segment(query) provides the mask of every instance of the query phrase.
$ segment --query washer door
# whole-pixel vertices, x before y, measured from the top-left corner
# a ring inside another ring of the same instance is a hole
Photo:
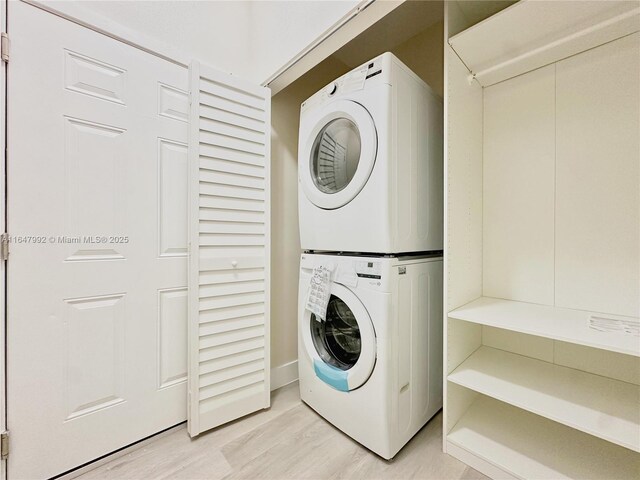
[[[374,123],[368,111],[361,105],[355,102],[346,100],[338,100],[323,107],[305,122],[310,129],[300,134],[306,135],[307,141],[300,153],[299,171],[301,185],[308,199],[320,208],[335,209],[345,205],[358,195],[368,180],[375,162],[377,150],[377,136]]]
[[[356,389],[367,381],[373,370],[376,358],[376,339],[373,324],[366,309],[352,291],[339,284],[333,284],[325,321],[322,321],[306,309],[302,327],[305,347],[312,360],[316,376],[337,390],[347,391]]]

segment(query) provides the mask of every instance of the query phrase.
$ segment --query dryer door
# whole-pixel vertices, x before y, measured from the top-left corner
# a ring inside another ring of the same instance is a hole
[[[299,173],[301,185],[307,198],[317,206],[326,209],[336,209],[346,204],[358,195],[368,180],[375,162],[377,150],[377,136],[375,126],[370,114],[363,106],[355,102],[346,100],[337,100],[326,105],[310,117],[304,119],[300,133],[301,139],[306,139],[306,143],[301,143],[299,155]]]
[[[330,300],[327,309],[326,320],[322,321],[306,309],[302,327],[306,349],[312,360],[316,376],[337,390],[347,391],[356,389],[367,381],[373,370],[376,358],[376,339],[373,324],[366,309],[353,292],[342,285],[333,283]]]

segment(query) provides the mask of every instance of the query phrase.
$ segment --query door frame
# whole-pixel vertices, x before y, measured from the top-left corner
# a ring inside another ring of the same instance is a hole
[[[0,259],[0,315],[2,319],[2,328],[0,328],[0,432],[6,432],[7,411],[6,404],[6,330],[7,326],[6,305],[6,262]],[[0,129],[0,147],[2,151],[2,161],[0,161],[0,217],[2,221],[1,233],[6,232],[6,160],[6,135],[7,113],[6,105],[7,88],[6,81],[8,64],[0,60],[0,109],[2,117],[2,125]],[[0,30],[8,33],[7,16],[7,0],[0,0]],[[5,480],[7,476],[7,460],[3,458],[0,462],[0,479]]]

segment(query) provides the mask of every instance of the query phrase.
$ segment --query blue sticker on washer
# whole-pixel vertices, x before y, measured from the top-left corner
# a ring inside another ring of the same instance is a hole
[[[347,372],[327,364],[316,359],[314,359],[314,369],[317,376],[319,378],[323,381],[337,390],[347,392],[349,391],[347,376]]]

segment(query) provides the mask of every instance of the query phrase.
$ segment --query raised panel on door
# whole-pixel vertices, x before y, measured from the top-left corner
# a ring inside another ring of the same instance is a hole
[[[69,238],[66,261],[121,259],[126,258],[126,244],[91,244],[83,241],[76,244],[72,239],[92,234],[86,232],[96,232],[95,235],[101,235],[105,232],[124,232],[126,228],[127,196],[125,191],[126,185],[123,176],[126,175],[127,147],[130,138],[125,128],[64,116],[64,167],[65,175],[63,188],[65,192],[64,214],[65,218],[64,232]]]
[[[187,214],[188,70],[23,2],[9,3],[12,38],[8,98],[8,230],[13,238],[40,237],[41,243],[12,242],[7,277],[7,420],[11,435],[11,455],[7,465],[9,478],[49,478],[74,468],[184,421],[187,402]],[[42,42],[42,32],[47,32],[47,42]]]
[[[270,93],[268,89],[252,85],[194,62],[190,67],[191,103],[189,224],[190,256],[189,289],[189,431],[192,436],[219,425],[270,405],[269,352],[269,173]]]

